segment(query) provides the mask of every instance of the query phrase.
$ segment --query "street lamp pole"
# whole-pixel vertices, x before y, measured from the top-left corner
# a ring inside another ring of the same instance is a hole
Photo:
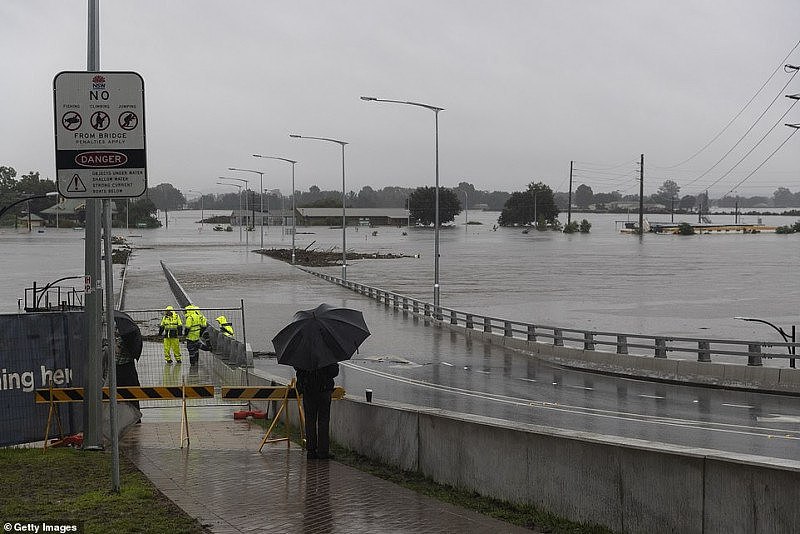
[[[264,247],[263,212],[263,176],[265,173],[261,171],[247,169],[233,168],[228,168],[229,171],[247,172],[259,174],[260,178],[260,195],[260,231],[261,235],[260,240],[260,248],[263,249]]]
[[[281,157],[260,155],[261,154],[253,154],[253,157],[278,160],[290,163],[292,166],[292,220],[293,224],[292,231],[292,264],[295,265],[295,235],[296,231],[295,216],[295,199],[296,195],[295,184],[295,166],[298,162],[297,161]]]
[[[785,342],[790,342],[795,343],[796,335],[796,329],[795,325],[792,325],[791,330],[791,335],[787,334],[783,329],[763,319],[746,317],[736,316],[733,319],[738,320],[763,323],[775,329],[783,338]],[[796,354],[796,348],[793,346],[787,347],[789,354],[793,356]],[[795,358],[790,358],[790,367],[795,369]]]
[[[434,317],[441,320],[440,303],[439,268],[439,224],[439,144],[438,113],[446,109],[417,102],[393,100],[362,96],[361,100],[367,101],[392,103],[408,105],[425,108],[434,112],[435,116],[435,208],[434,251]]]
[[[346,283],[346,270],[347,266],[346,255],[346,194],[345,171],[345,147],[348,143],[343,141],[329,138],[315,137],[293,134],[289,134],[290,138],[319,140],[338,144],[341,146],[342,160],[342,250],[342,278]]]
[[[201,230],[202,232],[204,216],[203,203],[203,193],[197,190],[189,189],[186,190],[189,192],[198,193],[196,194],[200,195],[201,217]]]
[[[241,219],[242,207],[241,191],[243,186],[226,182],[217,182],[217,184],[222,185],[226,185],[236,187],[238,188],[239,206],[239,210],[240,216],[239,224],[240,244],[242,241],[242,223]],[[218,177],[221,179],[225,179],[240,180],[235,178]]]

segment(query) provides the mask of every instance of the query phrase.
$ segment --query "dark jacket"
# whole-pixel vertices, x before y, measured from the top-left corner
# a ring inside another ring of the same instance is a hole
[[[332,391],[334,388],[334,379],[339,373],[339,365],[335,363],[312,371],[295,368],[297,376],[297,389],[301,394],[306,393]]]

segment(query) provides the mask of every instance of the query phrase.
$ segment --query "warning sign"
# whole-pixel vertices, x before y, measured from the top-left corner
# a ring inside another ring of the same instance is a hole
[[[144,115],[144,84],[140,75],[133,72],[62,72],[55,76],[53,87],[54,98],[57,184],[60,195],[69,198],[127,198],[141,196],[147,190]]]

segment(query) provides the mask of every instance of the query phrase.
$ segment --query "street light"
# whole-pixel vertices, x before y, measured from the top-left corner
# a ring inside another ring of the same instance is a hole
[[[279,188],[275,188],[273,189],[264,189],[263,191],[267,196],[267,211],[268,215],[267,222],[268,229],[269,229],[270,211],[269,203],[269,199],[270,195],[280,196],[281,202],[281,231],[282,239],[285,234],[284,229],[284,212],[285,214],[284,196]]]
[[[263,176],[265,173],[261,171],[247,169],[233,168],[227,168],[231,171],[247,172],[259,174],[260,178],[260,220],[261,218],[260,225],[261,236],[260,241],[260,248],[263,249],[264,248],[264,244],[263,240],[264,236],[263,225]]]
[[[203,195],[201,191],[191,189],[187,189],[188,192],[191,192],[196,193],[200,195],[201,213],[201,229],[202,231],[204,217],[203,202]]]
[[[438,124],[438,112],[445,110],[443,108],[415,102],[394,100],[362,96],[361,100],[367,101],[392,103],[408,105],[425,108],[434,112],[435,116],[435,225],[434,240],[435,244],[434,257],[434,317],[441,320],[440,304],[439,261],[439,147]]]
[[[317,140],[339,144],[341,146],[342,156],[342,243],[343,255],[342,274],[342,278],[346,283],[346,269],[347,265],[346,256],[346,196],[345,173],[345,147],[348,143],[343,141],[329,138],[313,137],[294,134],[290,134],[290,138],[303,139],[308,139]]]
[[[244,213],[246,214],[248,210],[249,182],[248,180],[238,178],[230,177],[221,177],[220,175],[219,179],[226,180],[233,180],[243,182],[246,194],[245,197]],[[241,185],[240,187],[239,195],[240,197],[240,217],[241,217],[246,220],[246,216],[242,217],[241,200]],[[247,246],[249,246],[249,234],[245,230],[245,241]],[[240,218],[240,243],[241,241],[241,220]],[[233,183],[228,185],[234,185]]]
[[[241,212],[242,203],[241,202],[241,192],[242,186],[238,184],[234,184],[225,182],[217,182],[218,185],[222,185],[231,186],[238,188],[237,194],[239,198],[239,211]],[[240,240],[240,244],[242,241],[242,226],[240,220],[239,228]]]
[[[293,224],[292,233],[292,264],[295,265],[295,235],[296,231],[295,216],[295,199],[296,195],[295,184],[295,166],[298,162],[297,161],[281,157],[260,155],[258,154],[253,154],[253,157],[278,160],[290,163],[292,166],[292,220]]]
[[[792,325],[791,330],[791,335],[787,334],[783,329],[763,319],[746,317],[736,316],[733,319],[766,324],[776,330],[783,338],[785,342],[795,342],[795,337],[796,329],[795,325]],[[790,355],[796,355],[796,348],[792,346],[787,348]],[[790,358],[790,367],[795,369],[795,358]]]

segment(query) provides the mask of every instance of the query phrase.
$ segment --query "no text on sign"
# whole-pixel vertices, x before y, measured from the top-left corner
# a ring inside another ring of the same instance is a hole
[[[66,71],[57,74],[53,81],[55,125],[56,171],[59,194],[68,198],[128,198],[141,196],[147,190],[144,103],[144,81],[136,72],[100,72]]]

